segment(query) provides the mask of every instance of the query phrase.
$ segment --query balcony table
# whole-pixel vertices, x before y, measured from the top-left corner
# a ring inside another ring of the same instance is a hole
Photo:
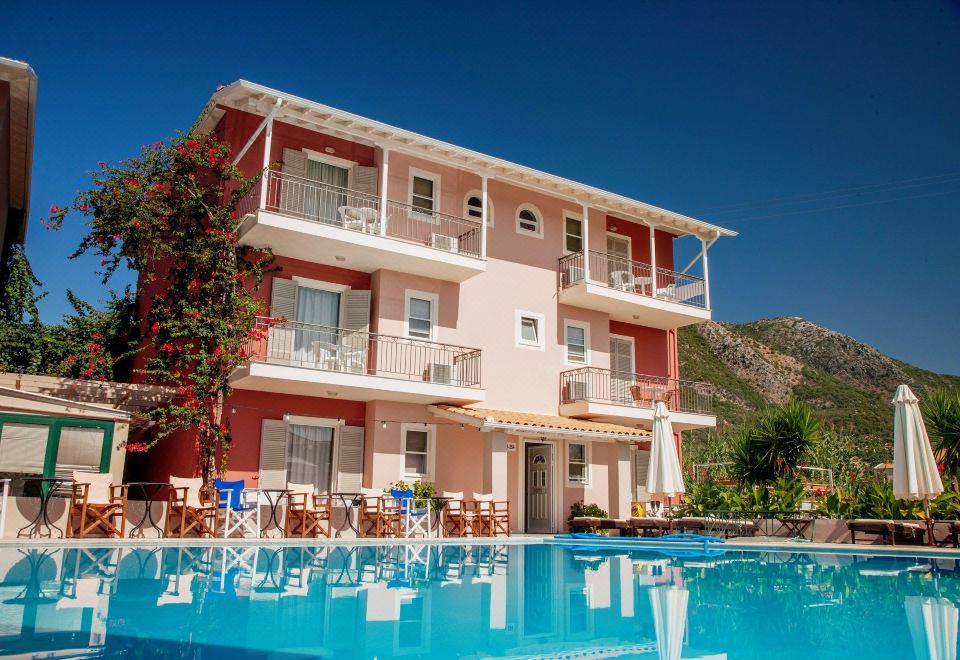
[[[145,529],[151,528],[155,530],[158,538],[163,537],[163,531],[154,519],[152,509],[154,503],[158,500],[160,495],[170,487],[170,484],[166,482],[131,482],[127,484],[128,489],[134,488],[138,488],[143,495],[144,507],[144,512],[138,523],[129,532],[128,537],[132,538],[134,537],[145,538]],[[145,528],[146,522],[149,522],[149,527]]]
[[[344,227],[348,229],[358,230],[364,233],[377,234],[376,225],[380,215],[377,209],[366,207],[360,207],[342,206],[337,209],[344,223]]]
[[[50,478],[36,477],[25,477],[24,482],[35,482],[40,484],[40,507],[35,517],[26,525],[17,531],[17,537],[20,537],[24,530],[34,528],[27,536],[31,538],[35,535],[40,536],[39,530],[41,525],[47,529],[47,537],[52,537],[52,529],[56,529],[62,539],[64,535],[63,530],[50,520],[48,510],[49,503],[56,491],[65,486],[74,483],[72,479],[54,477]]]
[[[290,491],[287,489],[262,489],[256,489],[256,492],[261,493],[266,497],[270,509],[270,513],[260,530],[261,538],[265,538],[272,522],[274,527],[280,531],[281,537],[285,537],[285,527],[281,525],[277,517],[277,511],[284,498]]]
[[[432,529],[438,538],[443,536],[443,531],[444,529],[442,521],[443,515],[449,502],[455,498],[448,497],[434,496],[429,498],[431,502],[430,507],[434,512],[434,519]],[[432,506],[434,502],[438,503],[436,507]]]
[[[342,503],[344,508],[345,522],[340,525],[336,531],[335,538],[341,537],[342,533],[347,526],[352,529],[358,538],[360,535],[359,530],[352,520],[352,513],[359,504],[363,494],[354,492],[337,492],[332,494],[335,497],[339,498]]]

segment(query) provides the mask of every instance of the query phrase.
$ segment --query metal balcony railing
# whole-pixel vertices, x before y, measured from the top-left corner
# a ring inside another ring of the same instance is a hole
[[[237,205],[241,216],[254,212],[260,207],[261,193],[260,186],[267,185],[265,210],[276,213],[358,232],[382,236],[474,258],[481,258],[481,225],[474,221],[393,201],[387,201],[385,212],[381,207],[382,200],[379,196],[326,184],[280,172],[272,171]]]
[[[705,283],[703,279],[693,276],[658,267],[656,271],[656,286],[654,290],[651,265],[606,253],[588,250],[589,278],[590,283],[635,294],[702,308],[706,307]],[[559,261],[560,288],[567,288],[585,280],[586,272],[583,252],[576,252],[562,257]]]
[[[247,351],[252,361],[295,366],[327,371],[386,377],[411,381],[421,381],[460,387],[479,388],[481,383],[481,350],[421,340],[297,322],[269,323],[263,318],[259,318],[253,329]]]
[[[671,411],[707,414],[713,414],[712,396],[705,384],[657,376],[615,371],[592,367],[585,367],[560,373],[561,403],[571,403],[577,401],[585,401],[643,408],[654,408],[658,401],[663,401]]]

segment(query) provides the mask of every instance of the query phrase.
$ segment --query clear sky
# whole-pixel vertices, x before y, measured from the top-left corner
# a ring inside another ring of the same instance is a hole
[[[244,78],[418,132],[591,184],[736,229],[742,236],[720,241],[710,255],[713,303],[717,320],[743,321],[783,315],[801,316],[868,342],[889,354],[929,369],[960,374],[960,230],[960,5],[956,2],[739,2],[533,3],[304,3],[148,3],[24,2],[5,3],[0,24],[0,54],[30,61],[40,78],[28,256],[50,293],[41,311],[52,322],[65,310],[64,289],[69,286],[92,302],[104,299],[91,259],[65,262],[81,235],[77,227],[51,234],[38,224],[50,205],[68,202],[98,161],[134,156],[137,147],[189,127],[216,86]]]

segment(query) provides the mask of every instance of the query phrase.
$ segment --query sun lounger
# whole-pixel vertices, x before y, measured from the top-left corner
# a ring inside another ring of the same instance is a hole
[[[649,517],[634,517],[630,519],[630,524],[635,535],[645,536],[660,535],[667,533],[671,530],[671,521],[665,518]]]
[[[856,544],[856,532],[876,535],[880,536],[884,542],[888,542],[892,545],[896,545],[896,540],[923,543],[926,530],[924,523],[893,520],[869,519],[848,520],[847,527],[851,534],[851,543]]]

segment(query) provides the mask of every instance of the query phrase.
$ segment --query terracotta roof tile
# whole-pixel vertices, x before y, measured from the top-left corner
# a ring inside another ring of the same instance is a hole
[[[478,408],[471,408],[449,405],[436,405],[432,408],[450,413],[474,418],[481,422],[508,424],[526,426],[533,429],[571,431],[575,432],[579,431],[594,434],[607,434],[611,436],[625,438],[647,438],[652,434],[648,431],[614,424],[556,416]]]

